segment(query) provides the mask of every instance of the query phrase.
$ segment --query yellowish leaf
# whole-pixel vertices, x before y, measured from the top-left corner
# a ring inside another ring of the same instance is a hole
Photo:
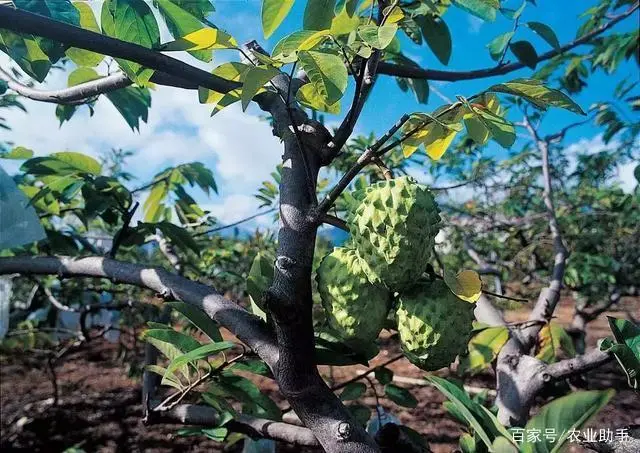
[[[452,273],[445,270],[444,277],[444,281],[452,292],[461,299],[470,303],[475,303],[480,298],[482,282],[478,273],[472,270],[464,270],[455,275]]]
[[[425,146],[426,152],[429,157],[434,160],[439,160],[443,155],[450,145],[457,133],[457,131],[449,129],[445,133],[445,135],[441,135],[430,143],[425,142]],[[441,129],[442,129],[442,126],[436,125]]]
[[[162,50],[169,51],[191,51],[213,49],[226,49],[237,48],[237,41],[230,35],[221,30],[207,27],[188,34],[176,40],[163,45]]]

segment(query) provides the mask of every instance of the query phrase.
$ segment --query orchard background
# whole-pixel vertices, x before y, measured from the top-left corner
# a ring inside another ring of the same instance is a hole
[[[2,448],[11,451],[238,451],[415,452],[460,450],[464,452],[636,451],[640,449],[639,375],[640,190],[637,1],[615,0],[558,3],[545,0],[302,1],[118,0],[16,0],[0,2],[0,297]]]

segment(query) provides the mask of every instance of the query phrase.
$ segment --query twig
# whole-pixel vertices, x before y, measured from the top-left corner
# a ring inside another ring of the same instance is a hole
[[[215,233],[226,229],[234,227],[252,220],[258,217],[277,211],[277,208],[272,208],[239,220],[232,223],[201,232],[196,233],[191,236],[196,237],[204,235]]]
[[[129,225],[139,205],[139,202],[135,202],[134,206],[129,210],[125,214],[123,218],[123,225],[116,235],[113,242],[111,250],[108,252],[107,256],[110,258],[115,258],[117,252],[129,229]]]

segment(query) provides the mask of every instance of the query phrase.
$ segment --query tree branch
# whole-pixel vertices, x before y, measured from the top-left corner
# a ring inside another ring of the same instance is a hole
[[[128,263],[101,257],[89,257],[76,259],[69,257],[44,257],[23,256],[17,257],[0,258],[0,274],[19,273],[25,275],[35,274],[42,275],[57,275],[61,277],[92,277],[105,278],[115,282],[129,284],[153,290],[164,298],[184,301],[201,309],[210,317],[229,330],[253,350],[271,367],[275,367],[278,360],[278,351],[272,333],[261,319],[249,313],[235,303],[225,298],[210,287],[187,279],[158,268]]]
[[[549,158],[549,143],[541,138],[530,122],[527,115],[525,115],[525,126],[531,135],[541,155],[542,165],[542,173],[544,188],[542,197],[546,210],[549,226],[553,240],[554,262],[550,283],[540,294],[536,303],[530,315],[528,320],[543,320],[548,318],[552,315],[559,300],[568,252],[565,246],[555,210]],[[542,325],[534,325],[523,332],[526,348],[534,341]]]
[[[243,433],[256,438],[263,438],[281,441],[296,445],[303,446],[318,447],[319,443],[310,429],[289,424],[240,414],[224,425],[231,431]],[[221,420],[218,412],[213,408],[208,406],[191,404],[181,404],[168,411],[153,412],[150,419],[151,422],[168,422],[192,425],[211,426],[218,426]]]
[[[140,64],[145,67],[163,72],[175,78],[172,80],[187,81],[221,93],[226,93],[240,87],[241,83],[227,80],[168,56],[161,53],[133,43],[126,42],[25,11],[6,6],[0,6],[0,27],[18,33],[30,33],[34,35],[47,38],[75,47],[132,61]]]
[[[427,69],[417,67],[401,65],[385,62],[380,62],[378,66],[378,73],[383,74],[409,78],[446,81],[457,81],[484,78],[507,74],[514,71],[524,68],[525,64],[518,62],[496,66],[489,68],[466,71],[446,71]],[[638,2],[626,11],[614,17],[608,22],[579,38],[564,45],[557,49],[552,50],[543,54],[539,55],[536,61],[538,63],[548,60],[583,44],[587,44],[591,39],[603,33],[634,13],[638,8]]]
[[[596,368],[612,360],[612,355],[607,352],[601,351],[598,348],[584,354],[571,359],[567,359],[554,363],[548,365],[542,375],[544,381],[555,381],[571,377],[576,375],[581,374]]]

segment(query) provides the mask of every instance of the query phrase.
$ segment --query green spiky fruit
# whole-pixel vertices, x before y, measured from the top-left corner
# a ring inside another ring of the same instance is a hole
[[[441,221],[437,204],[427,187],[419,184],[409,177],[401,177],[392,180],[379,182],[354,195],[353,199],[359,202],[349,217],[349,229],[352,235],[352,240],[360,255],[368,264],[372,272],[386,284],[392,291],[400,291],[417,280],[424,271],[431,256],[435,238],[439,230]]]
[[[367,274],[367,265],[359,256],[356,250],[340,247],[324,257],[319,266],[317,273],[317,278],[319,293],[331,327],[346,343],[357,349],[369,346],[378,336],[384,325],[390,306],[391,293],[382,285],[370,283]]]
[[[431,282],[420,282],[408,292],[400,295],[396,316],[399,334],[403,350],[407,358],[418,367],[428,371],[436,370],[449,365],[454,361],[457,355],[465,352],[472,329],[474,304],[461,300],[450,291],[444,281],[438,280]]]

